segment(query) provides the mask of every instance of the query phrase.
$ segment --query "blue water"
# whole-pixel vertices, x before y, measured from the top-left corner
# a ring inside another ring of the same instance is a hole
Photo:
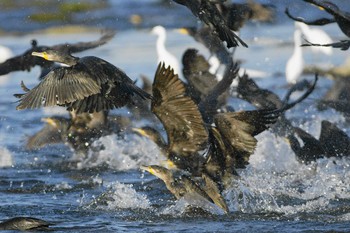
[[[66,145],[50,146],[37,151],[27,151],[24,147],[26,138],[42,128],[44,124],[39,120],[44,116],[67,113],[61,109],[48,109],[15,111],[16,101],[12,94],[21,92],[19,84],[22,79],[31,88],[38,82],[39,69],[35,69],[28,73],[16,72],[1,78],[0,99],[0,220],[16,216],[30,216],[44,219],[57,224],[52,227],[57,232],[216,232],[350,232],[350,159],[321,159],[309,165],[299,164],[290,148],[282,138],[276,138],[271,132],[265,132],[258,136],[258,146],[247,168],[239,171],[242,178],[233,182],[230,188],[223,193],[229,205],[230,212],[227,216],[215,206],[207,205],[196,208],[190,208],[185,200],[175,200],[161,181],[150,175],[139,170],[141,164],[157,164],[164,158],[154,144],[147,140],[131,134],[125,135],[125,139],[121,139],[114,135],[103,137],[94,143],[103,145],[106,149],[96,153],[90,152],[87,158],[77,163],[72,161],[77,157]],[[287,21],[275,24],[250,24],[243,28],[240,35],[249,44],[249,49],[238,48],[235,57],[244,61],[242,68],[258,70],[267,73],[269,77],[256,79],[259,85],[273,90],[282,97],[286,91],[284,73],[285,64],[293,49],[292,35],[294,30],[291,22]],[[119,31],[111,42],[94,50],[87,51],[78,55],[95,55],[107,60],[124,70],[131,78],[136,79],[143,73],[152,79],[156,68],[155,38],[147,29]],[[315,136],[319,134],[321,120],[327,119],[338,124],[345,132],[349,133],[349,127],[342,115],[331,110],[319,113],[315,107],[315,100],[321,97],[333,82],[322,78],[312,96],[288,112],[286,116]],[[94,31],[77,34],[48,34],[33,32],[21,36],[7,35],[0,37],[0,44],[8,47],[17,55],[29,47],[30,39],[37,38],[40,44],[49,45],[66,42],[86,41],[99,38],[99,34]],[[183,52],[190,47],[198,48],[204,55],[208,55],[207,51],[190,38],[168,30],[167,48],[180,59]],[[317,63],[331,65],[340,65],[349,53],[335,50],[332,56],[315,55],[306,49],[304,55],[307,64]],[[251,109],[251,105],[233,98],[229,101],[237,109]],[[336,38],[341,38],[342,34],[334,24],[323,29]],[[128,114],[125,109],[112,111],[116,113]],[[138,3],[138,1],[130,1],[121,7]],[[144,125],[146,121],[134,122],[136,126]],[[113,6],[118,8],[121,1],[114,1]]]

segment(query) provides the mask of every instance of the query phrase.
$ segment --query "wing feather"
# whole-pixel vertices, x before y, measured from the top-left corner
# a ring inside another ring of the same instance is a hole
[[[156,72],[153,85],[153,93],[154,99],[152,100],[151,109],[154,114],[158,117],[163,124],[168,136],[169,150],[179,155],[186,156],[204,149],[207,143],[208,138],[208,134],[198,108],[191,98],[185,95],[186,90],[184,85],[170,67],[166,68],[164,64],[160,63]]]
[[[19,101],[20,103],[17,107],[17,109],[31,109],[38,108],[42,106],[46,106],[63,105],[77,100],[81,100],[89,96],[99,93],[101,88],[97,83],[92,75],[88,72],[83,69],[72,69],[69,67],[60,67],[49,72],[41,82],[35,87],[26,93],[21,96]]]
[[[215,123],[222,136],[228,141],[229,141],[232,147],[239,151],[253,153],[257,143],[257,139],[253,137],[262,132],[268,128],[270,124],[275,123],[278,118],[279,114],[275,114],[275,110],[256,110],[252,111],[247,111],[235,112],[223,113],[217,114],[214,118]]]

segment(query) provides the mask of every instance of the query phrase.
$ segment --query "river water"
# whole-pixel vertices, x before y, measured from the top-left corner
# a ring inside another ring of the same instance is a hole
[[[35,151],[26,151],[24,145],[28,136],[40,130],[44,124],[40,120],[43,116],[67,114],[62,108],[16,111],[14,93],[19,93],[21,79],[31,88],[36,84],[39,70],[35,69],[28,73],[16,72],[1,78],[0,107],[0,220],[16,216],[30,216],[44,219],[56,224],[51,228],[58,232],[232,232],[350,232],[350,158],[336,159],[321,159],[309,165],[300,164],[284,139],[276,137],[268,131],[258,136],[258,147],[250,159],[250,164],[246,169],[238,171],[242,178],[233,183],[231,188],[224,192],[230,211],[227,215],[215,206],[206,205],[201,208],[190,208],[185,200],[175,200],[160,180],[139,170],[141,164],[158,164],[163,158],[156,145],[145,139],[128,133],[121,138],[114,134],[102,138],[94,143],[104,146],[104,150],[89,153],[88,157],[72,167],[70,161],[74,160],[76,154],[64,145],[54,145]],[[248,44],[249,48],[238,48],[235,57],[244,60],[243,68],[258,70],[267,74],[266,78],[256,78],[258,84],[283,96],[286,91],[286,82],[283,74],[286,62],[293,50],[292,36],[294,27],[290,21],[276,24],[248,24],[240,33],[242,39]],[[155,37],[146,29],[119,30],[111,42],[96,49],[83,52],[79,56],[92,55],[100,57],[123,69],[131,78],[136,79],[143,73],[152,79],[156,68]],[[319,134],[321,121],[328,118],[349,134],[349,125],[340,113],[330,110],[318,112],[314,104],[328,89],[332,81],[321,78],[314,93],[305,101],[286,113],[288,118],[315,136]],[[21,36],[7,35],[0,37],[0,44],[9,47],[16,55],[29,48],[30,39],[36,38],[40,44],[49,45],[66,42],[89,41],[100,37],[96,31],[82,33],[54,34],[31,32]],[[183,52],[188,48],[193,47],[208,55],[205,49],[190,38],[168,30],[167,48],[180,59]],[[339,65],[346,59],[348,52],[334,50],[332,56],[316,55],[305,49],[304,56],[307,64]],[[229,102],[237,109],[253,109],[249,104],[233,97]],[[336,24],[322,28],[336,38],[343,38]],[[112,112],[129,115],[124,108]],[[148,123],[142,120],[133,124],[139,126]],[[304,78],[312,79],[311,75]]]

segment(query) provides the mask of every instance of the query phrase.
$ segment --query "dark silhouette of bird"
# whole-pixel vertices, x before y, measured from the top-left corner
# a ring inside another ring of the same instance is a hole
[[[237,46],[240,44],[245,47],[248,47],[246,43],[242,40],[229,28],[225,19],[220,13],[216,6],[217,1],[197,0],[173,0],[177,3],[185,6],[190,9],[194,16],[198,17],[201,21],[213,28],[218,35],[222,41],[226,41],[228,48]]]
[[[318,140],[313,136],[302,129],[298,127],[294,127],[293,134],[290,134],[287,138],[291,146],[291,148],[294,152],[300,162],[309,163],[323,157],[329,158],[332,157],[337,157],[350,156],[350,138],[345,132],[338,128],[335,124],[325,120],[321,122],[321,132]],[[298,140],[298,138],[304,143],[302,145]]]
[[[297,90],[301,90],[307,88],[307,91],[293,103],[299,103],[304,99],[310,94],[311,94],[315,87],[318,79],[317,75],[315,76],[315,80],[312,85],[307,81],[302,81],[297,83],[293,85],[287,93],[283,100],[276,94],[270,90],[260,88],[254,81],[253,79],[249,78],[247,74],[242,75],[244,76],[239,77],[239,81],[237,89],[238,97],[243,99],[250,103],[254,106],[259,109],[268,109],[275,108],[280,109],[284,107],[289,101],[291,94]],[[285,116],[282,112],[276,124],[272,125],[271,128],[272,132],[280,136],[285,137],[290,134],[294,126],[292,124]]]
[[[14,95],[19,98],[18,110],[25,109],[33,109],[41,107],[58,105],[61,106],[66,106],[69,111],[75,110],[78,113],[87,112],[91,113],[123,107],[128,103],[132,102],[132,97],[136,95],[144,99],[151,98],[151,95],[147,93],[135,85],[133,81],[121,70],[110,63],[100,58],[92,56],[88,56],[80,58],[72,56],[68,51],[48,49],[42,52],[33,52],[32,55],[44,58],[44,59],[61,63],[68,65],[65,67],[58,67],[50,71],[37,86],[30,90],[25,87],[26,93]]]
[[[87,42],[69,43],[55,45],[51,46],[39,45],[36,40],[32,40],[32,47],[26,51],[22,54],[9,59],[0,64],[0,75],[4,75],[16,71],[30,71],[33,67],[37,66],[41,66],[41,73],[38,79],[41,79],[52,69],[56,66],[54,61],[50,61],[38,56],[32,56],[32,52],[42,52],[48,49],[63,51],[66,53],[75,53],[84,51],[90,49],[95,48],[104,44],[111,40],[114,36],[115,32],[111,31],[103,34],[99,40]]]
[[[141,166],[141,169],[149,172],[153,175],[161,179],[165,184],[167,188],[177,199],[189,197],[198,199],[199,198],[203,198],[206,200],[215,204],[221,208],[227,213],[229,212],[226,202],[218,188],[217,183],[213,181],[210,177],[203,173],[201,177],[195,177],[178,170],[170,170],[166,168],[160,166],[154,165],[148,166]]]
[[[205,46],[209,51],[211,55],[217,57],[217,58],[221,64],[229,64],[232,60],[232,56],[233,56],[232,52],[229,51],[224,44],[220,39],[216,33],[214,33],[212,28],[208,26],[204,26],[199,28],[198,29],[194,27],[187,27],[181,28],[176,31],[178,31],[182,34],[189,35],[192,37],[198,42]]]
[[[151,102],[151,110],[159,119],[162,123],[167,133],[168,142],[166,156],[170,160],[181,169],[193,171],[197,169],[202,162],[203,155],[198,152],[203,151],[207,148],[208,133],[198,108],[194,101],[189,97],[185,95],[186,90],[185,86],[171,68],[166,68],[164,64],[160,63],[156,72],[152,88],[153,98]]]
[[[212,116],[214,125],[204,123],[203,117],[194,101],[186,93],[185,85],[172,71],[170,67],[166,69],[164,65],[158,67],[153,85],[153,91],[152,110],[162,123],[167,135],[168,140],[164,140],[159,132],[151,127],[146,127],[133,130],[141,135],[149,138],[155,142],[167,157],[177,168],[191,172],[192,174],[201,173],[204,171],[211,174],[213,178],[217,176],[216,172],[221,169],[222,172],[219,171],[218,180],[222,177],[225,167],[229,168],[233,174],[236,167],[242,168],[247,164],[249,157],[254,151],[257,141],[254,137],[265,130],[271,125],[276,122],[278,118],[285,110],[289,109],[307,97],[312,91],[308,91],[301,97],[294,102],[285,104],[279,109],[274,108],[250,111],[217,113]],[[212,171],[208,171],[210,167],[215,169]]]
[[[49,226],[54,225],[54,224],[37,218],[29,217],[16,217],[0,222],[0,230],[18,230],[22,231],[41,230],[49,230]]]
[[[77,114],[73,112],[70,113],[70,118],[56,116],[52,117],[42,118],[42,121],[46,123],[42,129],[28,138],[26,145],[26,149],[32,150],[41,148],[48,145],[64,143],[68,145],[73,149],[76,154],[86,155],[91,146],[94,141],[103,136],[125,132],[131,123],[128,117],[117,115],[108,115],[108,111],[100,111],[102,112],[84,113]]]

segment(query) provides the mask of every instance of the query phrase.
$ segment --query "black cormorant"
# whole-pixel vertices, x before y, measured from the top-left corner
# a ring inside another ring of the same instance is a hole
[[[319,139],[317,139],[313,136],[302,129],[294,126],[293,133],[287,137],[292,149],[297,157],[301,162],[308,163],[316,160],[323,157],[337,157],[350,156],[350,140],[349,136],[335,125],[335,124],[325,120],[321,122],[321,131]],[[298,138],[304,143],[301,145]]]
[[[178,199],[188,196],[190,196],[194,198],[198,198],[198,196],[205,199],[210,202],[214,203],[221,208],[227,213],[229,211],[225,200],[222,195],[216,182],[213,181],[210,177],[203,173],[201,177],[192,177],[180,171],[176,170],[170,170],[166,168],[160,166],[154,165],[149,166],[141,166],[141,169],[149,172],[153,175],[163,180],[168,190]]]
[[[51,46],[38,45],[36,40],[32,40],[32,48],[29,49],[22,54],[9,59],[4,62],[0,64],[0,75],[4,75],[14,71],[30,71],[33,67],[37,66],[41,66],[41,73],[39,78],[42,79],[49,71],[55,67],[54,61],[49,61],[40,57],[36,56],[32,56],[32,52],[42,52],[48,49],[52,49],[61,51],[65,51],[67,53],[75,53],[84,51],[90,49],[95,48],[104,44],[111,40],[114,36],[115,32],[111,31],[104,34],[102,36],[99,40],[87,42],[80,42],[72,44],[68,43],[55,45]]]
[[[185,6],[191,10],[191,12],[203,22],[213,28],[220,38],[222,40],[227,42],[227,48],[238,46],[240,44],[245,47],[248,47],[246,43],[242,40],[229,28],[225,19],[218,10],[216,6],[216,1],[200,0],[172,0],[177,3]]]
[[[208,95],[209,91],[218,83],[218,81],[215,75],[209,72],[210,66],[206,59],[202,55],[198,54],[198,49],[187,49],[184,53],[182,58],[183,68],[183,75],[186,80],[188,85],[186,87],[188,93],[197,104]]]
[[[233,58],[232,52],[229,51],[220,39],[216,33],[213,33],[213,29],[207,25],[197,29],[194,27],[184,27],[176,30],[182,34],[190,35],[191,36],[198,42],[205,46],[209,51],[211,56],[216,56],[216,57],[222,65],[223,64],[229,64],[232,60],[232,56]]]
[[[22,231],[39,230],[49,230],[49,226],[54,225],[54,224],[37,218],[27,217],[15,217],[4,221],[0,223],[0,230],[18,230]]]
[[[204,125],[203,120],[196,104],[191,98],[185,95],[186,90],[185,86],[171,68],[166,68],[164,64],[160,63],[156,72],[153,84],[153,98],[151,102],[151,110],[159,119],[162,123],[167,133],[167,145],[166,156],[181,169],[188,170],[195,170],[200,166],[202,155],[199,151],[205,152],[203,151],[207,148],[208,132]]]
[[[26,109],[32,109],[44,106],[52,106],[57,105],[62,106],[66,106],[69,111],[73,110],[78,113],[87,112],[91,113],[125,106],[128,103],[132,102],[132,98],[136,95],[144,99],[151,98],[151,95],[147,93],[135,85],[133,81],[121,70],[108,62],[98,57],[90,56],[79,58],[73,56],[65,50],[58,50],[48,49],[42,52],[33,52],[32,55],[44,58],[46,60],[58,62],[67,65],[67,67],[58,67],[50,71],[37,86],[23,94],[17,94],[14,96],[20,98],[17,110]]]
[[[100,112],[75,114],[74,112],[71,112],[71,117],[70,119],[63,117],[53,117],[43,118],[42,121],[46,122],[45,126],[38,132],[28,138],[26,146],[27,149],[38,149],[50,144],[63,143],[68,144],[77,153],[84,155],[85,156],[93,141],[103,136],[115,133],[125,132],[130,123],[130,119],[127,117],[116,115],[108,115],[107,111],[102,111]]]
[[[183,56],[183,72],[184,76],[187,81],[186,92],[198,105],[198,107],[202,115],[204,122],[209,124],[212,123],[212,117],[219,111],[223,112],[234,109],[227,105],[227,100],[230,95],[230,86],[237,75],[239,70],[239,66],[231,60],[230,64],[227,64],[224,71],[223,77],[219,82],[216,77],[216,76],[209,71],[209,64],[205,58],[202,55],[198,54],[198,50],[194,49],[187,49]]]
[[[179,169],[185,170],[196,176],[200,174],[206,173],[219,182],[227,169],[232,174],[236,174],[233,168],[244,166],[240,164],[246,163],[256,144],[256,139],[253,137],[265,129],[277,119],[280,113],[276,110],[266,111],[252,111],[236,113],[229,113],[215,114],[214,119],[216,126],[211,126],[205,123],[198,107],[190,97],[186,95],[185,85],[181,81],[170,69],[160,65],[156,73],[153,85],[153,92],[154,98],[151,105],[153,111],[161,121],[166,131],[168,140],[166,142],[158,131],[150,127],[145,127],[133,130],[141,135],[149,138],[155,142],[163,152],[166,157]],[[214,129],[217,132],[215,140],[212,136]],[[237,151],[243,151],[244,155],[234,153]],[[230,165],[225,163],[230,159]],[[220,152],[216,151],[216,148],[220,148]],[[216,143],[218,140],[223,143]],[[243,148],[246,144],[248,148]]]

